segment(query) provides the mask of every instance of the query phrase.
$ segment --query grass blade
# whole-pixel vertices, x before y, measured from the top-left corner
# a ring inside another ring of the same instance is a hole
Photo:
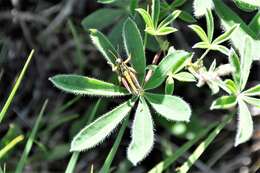
[[[188,172],[188,171],[191,167],[198,159],[203,153],[215,138],[221,131],[230,121],[232,119],[233,115],[228,115],[230,116],[226,116],[222,122],[213,130],[205,140],[200,143],[200,144],[195,150],[189,157],[187,161],[179,168],[177,170],[178,173],[184,173]]]
[[[78,159],[80,152],[73,152],[72,156],[71,157],[67,167],[65,171],[65,173],[73,173]],[[87,124],[91,123],[95,116],[98,108],[100,104],[101,100],[102,99],[99,99],[92,110],[89,117]]]
[[[26,71],[33,56],[34,52],[34,51],[33,49],[28,57],[26,62],[17,80],[16,81],[14,86],[7,100],[4,105],[4,106],[1,111],[0,116],[0,124],[3,119],[13,99],[18,89],[23,78]]]
[[[14,147],[16,146],[14,145],[16,145],[24,139],[24,136],[22,135],[20,135],[18,136],[8,143],[4,148],[0,150],[0,159],[9,151]]]
[[[22,155],[21,159],[20,159],[15,171],[15,173],[19,173],[23,172],[23,169],[26,163],[28,156],[33,144],[34,139],[35,139],[38,128],[43,115],[46,107],[48,103],[48,99],[47,101],[46,99],[42,107],[38,117],[33,128],[28,140],[27,141],[25,148]]]
[[[193,139],[187,142],[179,148],[171,155],[167,158],[156,165],[147,173],[160,173],[162,172],[175,162],[179,157],[183,155],[183,153],[187,151],[190,148],[202,138],[217,125],[217,123],[213,123],[200,133]]]
[[[129,120],[129,116],[127,116],[125,120],[124,120],[119,132],[115,141],[112,148],[111,149],[101,169],[101,170],[98,172],[103,173],[109,172],[110,167],[114,158],[118,148],[120,144],[124,133],[127,126]]]

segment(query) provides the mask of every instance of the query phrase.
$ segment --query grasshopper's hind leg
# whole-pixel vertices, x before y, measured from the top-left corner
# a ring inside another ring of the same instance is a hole
[[[133,93],[132,92],[130,88],[126,79],[125,78],[121,78],[122,83],[124,86],[129,92],[129,93]]]

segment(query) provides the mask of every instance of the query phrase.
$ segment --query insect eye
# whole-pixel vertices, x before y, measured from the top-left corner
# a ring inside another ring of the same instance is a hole
[[[119,57],[116,61],[116,63],[121,63],[122,61]]]

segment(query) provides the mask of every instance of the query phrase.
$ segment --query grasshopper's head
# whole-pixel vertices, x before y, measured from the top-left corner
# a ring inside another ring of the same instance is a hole
[[[124,61],[120,58],[117,58],[116,61],[117,64],[120,64]]]

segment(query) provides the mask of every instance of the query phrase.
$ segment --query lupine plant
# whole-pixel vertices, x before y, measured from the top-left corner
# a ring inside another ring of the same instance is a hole
[[[195,17],[205,16],[207,26],[206,33],[202,27],[196,24],[189,25],[189,28],[197,34],[201,40],[192,47],[206,50],[201,56],[195,56],[195,53],[182,50],[177,50],[167,40],[166,36],[178,31],[171,24],[179,17],[192,23],[196,21],[191,15],[178,8],[185,4],[186,0],[177,0],[170,4],[165,1],[153,0],[151,4],[148,3],[146,8],[139,8],[136,1],[131,1],[130,8],[131,12],[130,17],[125,20],[122,29],[123,44],[127,55],[125,58],[120,57],[122,53],[117,51],[109,39],[100,31],[94,28],[89,30],[91,40],[111,67],[111,75],[114,71],[118,78],[119,84],[110,83],[89,77],[77,75],[57,75],[49,79],[58,89],[77,95],[82,95],[106,97],[119,97],[124,96],[128,99],[118,106],[101,116],[81,130],[72,141],[70,150],[74,152],[80,152],[94,147],[103,141],[125,119],[129,119],[130,111],[134,110],[134,116],[131,131],[132,140],[127,149],[127,158],[135,165],[144,159],[152,150],[154,143],[154,129],[152,113],[153,111],[170,121],[178,121],[189,122],[191,114],[191,107],[181,97],[173,95],[174,91],[175,81],[182,82],[196,82],[199,88],[207,83],[213,94],[219,94],[221,89],[228,94],[219,97],[213,102],[210,109],[229,109],[237,106],[237,110],[229,110],[234,113],[238,112],[238,123],[234,146],[236,146],[249,140],[253,132],[253,121],[247,104],[253,106],[260,107],[260,84],[246,89],[253,60],[259,60],[260,55],[255,52],[260,47],[259,34],[259,26],[256,22],[259,17],[253,20],[250,26],[246,25],[233,11],[220,0],[194,0],[194,11]],[[163,54],[160,62],[146,63],[147,36],[154,37],[160,48],[155,57]],[[259,9],[260,5],[255,1],[234,0],[235,4],[243,10],[250,11]],[[212,10],[214,9],[225,31],[220,36],[215,36],[214,30],[215,26]],[[226,56],[229,61],[225,64],[217,64],[217,61],[207,54],[211,51],[216,51]],[[206,140],[207,146],[226,125],[230,118],[226,118],[224,122],[220,124]],[[140,27],[136,21],[139,14],[142,18],[145,28]],[[192,144],[186,144],[180,151],[186,151]],[[233,44],[230,48],[222,43],[229,41]],[[185,163],[179,170],[189,170]],[[211,62],[210,66],[205,65],[205,58]],[[160,90],[162,84],[165,84],[165,92]],[[99,1],[105,3],[112,3],[113,1]],[[198,159],[201,153],[193,158]]]

